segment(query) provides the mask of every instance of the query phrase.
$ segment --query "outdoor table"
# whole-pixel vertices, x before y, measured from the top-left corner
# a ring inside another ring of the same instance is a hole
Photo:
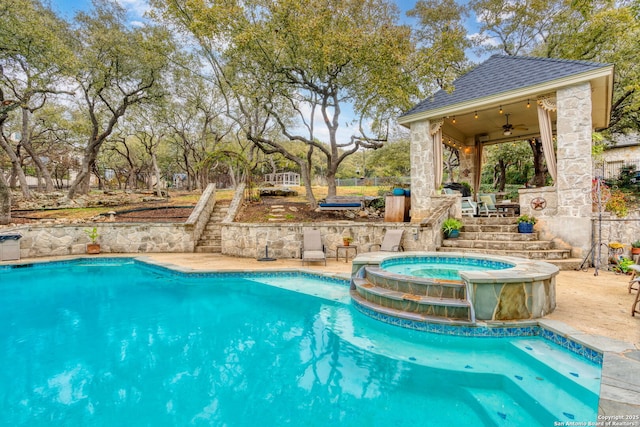
[[[356,254],[357,256],[357,245],[337,245],[336,248],[336,261],[338,261],[339,257],[339,251],[340,249],[344,249],[345,261],[345,263],[348,262],[349,256],[349,250],[352,249],[355,251],[354,258]]]
[[[506,215],[511,216],[515,216],[519,215],[520,211],[520,207],[519,203],[497,203],[495,206],[498,211]]]

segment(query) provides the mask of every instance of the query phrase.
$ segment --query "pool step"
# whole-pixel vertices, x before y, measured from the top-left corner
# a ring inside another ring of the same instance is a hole
[[[400,275],[392,274],[375,266],[367,266],[365,269],[367,281],[376,286],[403,293],[409,293],[420,296],[425,296],[441,298],[466,299],[466,287],[464,283],[459,281],[413,277],[411,281],[408,281]]]
[[[458,281],[404,276],[383,270],[376,266],[367,266],[352,281],[351,297],[359,303],[369,309],[388,316],[423,322],[439,322],[443,323],[460,322],[460,324],[473,324],[474,320],[473,308],[467,297],[465,283]]]
[[[425,323],[436,323],[461,326],[470,326],[474,324],[472,321],[463,319],[453,319],[445,317],[431,315],[406,311],[380,305],[367,300],[360,295],[357,289],[352,289],[350,292],[352,300],[358,305],[375,312],[393,318]]]

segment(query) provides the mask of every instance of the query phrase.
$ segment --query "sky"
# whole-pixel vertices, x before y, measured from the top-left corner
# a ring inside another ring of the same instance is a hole
[[[87,11],[91,6],[91,0],[50,0],[51,6],[54,11],[58,13],[66,19],[72,19],[75,14],[79,11]],[[117,0],[119,4],[125,8],[128,13],[128,18],[132,21],[137,21],[141,19],[144,13],[148,8],[147,0]]]

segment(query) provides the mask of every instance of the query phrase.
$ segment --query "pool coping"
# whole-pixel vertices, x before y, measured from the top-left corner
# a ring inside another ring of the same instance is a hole
[[[536,324],[541,328],[550,332],[554,335],[590,348],[602,354],[602,374],[598,413],[598,421],[607,421],[614,420],[628,422],[630,426],[640,426],[640,418],[623,418],[640,416],[640,384],[637,380],[640,376],[640,352],[630,343],[602,336],[589,334],[578,330],[560,321],[542,318],[540,319],[508,322],[511,326]],[[6,262],[0,265],[0,271],[5,267],[13,268],[30,265],[84,261],[103,262],[113,259],[127,258],[150,265],[186,274],[201,273],[207,274],[216,273],[255,273],[261,271],[254,269],[242,269],[234,268],[222,270],[207,270],[195,269],[157,260],[147,256],[137,256],[125,255],[107,257],[73,256],[47,260]],[[295,272],[345,281],[350,281],[350,274],[320,272],[302,267],[292,267],[266,271],[264,273],[275,274],[282,272]],[[507,322],[482,322],[494,327],[505,326]]]

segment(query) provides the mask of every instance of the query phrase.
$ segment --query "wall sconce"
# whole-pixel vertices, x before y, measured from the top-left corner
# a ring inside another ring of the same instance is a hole
[[[454,124],[456,123],[456,119],[455,116],[453,116],[452,121],[453,125]]]
[[[531,104],[530,106],[530,102],[528,98],[526,107],[529,108],[530,108]]]
[[[499,113],[499,114],[503,114],[503,110],[502,106],[500,106]]]
[[[474,116],[475,119],[478,119],[478,115],[477,111],[475,111]]]
[[[467,155],[471,154],[472,150],[472,147],[465,147],[463,150],[466,155]]]

